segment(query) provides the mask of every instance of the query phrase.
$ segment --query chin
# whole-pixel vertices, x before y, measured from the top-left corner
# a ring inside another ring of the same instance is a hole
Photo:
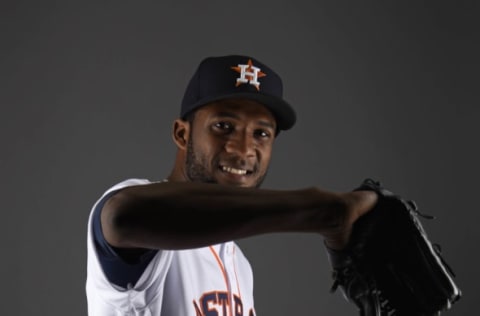
[[[230,186],[240,187],[251,188],[255,188],[256,186],[256,181],[240,180],[235,180],[227,179],[221,178],[223,179],[216,179],[218,184]]]

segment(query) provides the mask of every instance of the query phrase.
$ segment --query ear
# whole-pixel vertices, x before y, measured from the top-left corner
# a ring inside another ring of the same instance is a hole
[[[188,142],[188,138],[190,134],[189,129],[190,131],[190,126],[189,122],[180,119],[176,119],[173,124],[172,136],[173,140],[178,148],[179,149],[185,150]]]

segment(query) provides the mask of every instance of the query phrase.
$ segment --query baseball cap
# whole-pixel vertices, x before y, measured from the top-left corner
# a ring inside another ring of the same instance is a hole
[[[212,102],[230,98],[244,98],[254,100],[259,102],[268,108],[274,116],[277,122],[277,126],[279,130],[288,130],[295,124],[296,118],[296,113],[290,104],[283,99],[283,84],[279,75],[269,67],[253,57],[237,55],[227,55],[229,56],[208,57],[202,60],[188,84],[182,101],[180,118],[184,118],[195,109]]]

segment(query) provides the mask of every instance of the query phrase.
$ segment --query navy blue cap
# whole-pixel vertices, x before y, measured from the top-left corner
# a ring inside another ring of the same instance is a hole
[[[295,124],[296,118],[296,114],[294,110],[283,98],[283,86],[282,81],[278,74],[264,64],[252,57],[235,55],[212,57],[205,58],[199,65],[187,87],[182,101],[180,118],[185,118],[187,114],[198,108],[211,102],[229,98],[242,98],[251,99],[259,102],[268,108],[274,116],[277,122],[277,126],[279,130],[288,130]]]

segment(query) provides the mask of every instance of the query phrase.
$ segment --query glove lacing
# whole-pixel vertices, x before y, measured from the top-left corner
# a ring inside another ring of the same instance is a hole
[[[377,303],[373,305],[378,307],[381,316],[397,316],[398,312],[383,295],[381,290],[377,289],[377,288],[370,280],[367,290],[367,295]],[[332,293],[336,291],[339,286],[343,286],[344,290],[348,291],[348,287],[352,284],[353,280],[351,279],[356,275],[352,268],[348,267],[345,267],[341,269],[334,269],[332,273],[332,277],[334,281],[331,287],[330,292]],[[361,311],[361,315],[364,315],[364,311]],[[364,316],[370,316],[369,314]]]

